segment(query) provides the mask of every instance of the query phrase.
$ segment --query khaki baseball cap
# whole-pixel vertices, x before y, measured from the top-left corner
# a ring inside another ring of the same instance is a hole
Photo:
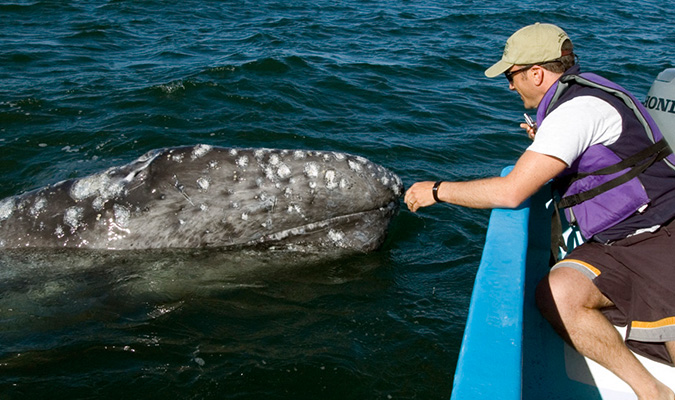
[[[486,70],[485,75],[490,78],[495,77],[505,72],[514,65],[521,65],[538,64],[555,60],[564,55],[561,49],[563,42],[569,38],[567,34],[560,28],[557,25],[536,23],[535,24],[524,27],[517,31],[508,39],[504,48],[502,59]]]

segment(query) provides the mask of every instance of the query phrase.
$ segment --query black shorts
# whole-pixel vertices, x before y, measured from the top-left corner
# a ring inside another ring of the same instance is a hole
[[[585,274],[605,296],[613,302],[614,306],[602,309],[603,314],[616,326],[627,326],[626,344],[631,350],[648,358],[671,365],[675,365],[663,342],[675,341],[675,220],[653,232],[642,233],[608,244],[588,242],[576,248],[553,268],[571,267]]]

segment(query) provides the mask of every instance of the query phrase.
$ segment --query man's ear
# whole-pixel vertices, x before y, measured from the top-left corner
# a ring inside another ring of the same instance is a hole
[[[543,84],[544,80],[544,76],[546,72],[541,66],[536,65],[531,68],[532,72],[532,76],[533,82],[536,86],[540,86]]]

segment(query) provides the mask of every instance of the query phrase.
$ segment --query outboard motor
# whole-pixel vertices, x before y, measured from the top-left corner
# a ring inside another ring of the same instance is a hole
[[[658,76],[651,87],[644,104],[659,127],[663,135],[672,148],[675,148],[675,68],[664,69]]]

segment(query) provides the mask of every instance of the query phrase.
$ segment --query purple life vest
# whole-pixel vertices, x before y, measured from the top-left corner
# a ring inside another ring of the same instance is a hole
[[[540,124],[547,115],[563,103],[579,96],[594,96],[606,101],[618,111],[622,119],[622,133],[616,142],[607,146],[597,144],[589,147],[564,171],[554,181],[554,185],[563,193],[560,207],[564,209],[569,222],[577,225],[585,238],[606,242],[623,238],[639,229],[663,224],[675,217],[675,156],[667,145],[659,128],[641,103],[623,88],[606,79],[592,73],[581,73],[577,65],[566,72],[546,93],[537,109],[537,120]]]

